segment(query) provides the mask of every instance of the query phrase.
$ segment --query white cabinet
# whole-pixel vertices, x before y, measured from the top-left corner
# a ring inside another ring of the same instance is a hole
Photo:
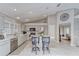
[[[4,33],[8,34],[10,30],[9,25],[9,23],[5,21],[1,21],[0,24],[0,33]]]
[[[0,42],[0,56],[5,56],[9,54],[10,52],[10,41],[9,40],[5,40],[7,41]]]

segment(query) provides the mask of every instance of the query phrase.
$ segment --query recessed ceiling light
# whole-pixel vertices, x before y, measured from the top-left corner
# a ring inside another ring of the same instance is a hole
[[[13,10],[16,11],[16,9]]]
[[[20,19],[20,17],[16,17],[16,19]]]

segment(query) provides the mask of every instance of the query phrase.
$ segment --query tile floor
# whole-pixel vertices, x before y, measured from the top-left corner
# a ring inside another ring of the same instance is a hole
[[[31,41],[28,41],[26,42],[20,47],[10,54],[9,56],[75,56],[79,56],[79,47],[71,47],[69,42],[63,41],[62,42],[58,44],[53,47],[50,47],[50,53],[46,52],[44,55],[41,50],[40,53],[39,51],[37,55],[33,52],[31,50]]]

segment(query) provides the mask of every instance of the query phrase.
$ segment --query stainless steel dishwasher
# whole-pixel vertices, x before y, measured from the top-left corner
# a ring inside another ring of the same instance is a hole
[[[12,52],[18,48],[18,39],[16,38],[12,38],[10,42],[11,43],[10,46],[10,51]]]

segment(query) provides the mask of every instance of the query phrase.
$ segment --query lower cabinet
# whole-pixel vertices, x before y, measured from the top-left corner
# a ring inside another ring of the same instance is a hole
[[[1,42],[0,45],[0,56],[5,56],[9,54],[10,52],[10,41],[8,39],[7,41]]]
[[[14,38],[10,40],[5,40],[0,42],[0,56],[5,56],[12,52],[16,49],[19,47],[17,46],[20,46],[25,40],[26,42],[26,39],[24,35],[19,36],[18,38]]]

